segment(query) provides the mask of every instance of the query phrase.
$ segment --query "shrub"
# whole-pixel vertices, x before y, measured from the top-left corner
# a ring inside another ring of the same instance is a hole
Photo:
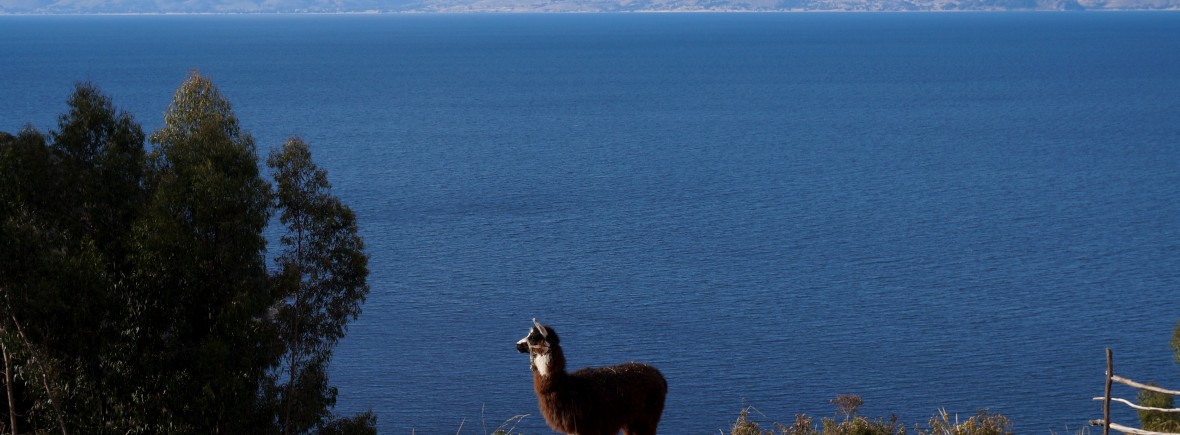
[[[1007,417],[984,410],[978,411],[976,415],[959,424],[957,415],[952,424],[949,414],[944,410],[940,410],[938,415],[932,417],[929,421],[927,430],[918,430],[919,435],[1012,435],[1011,422]]]
[[[752,407],[748,407],[741,410],[738,418],[731,428],[730,435],[774,435],[773,431],[763,431],[759,424],[749,419],[749,412]]]
[[[820,432],[816,428],[811,417],[805,414],[797,414],[795,420],[794,424],[789,426],[780,424],[775,425],[781,435],[820,435]]]
[[[1144,430],[1157,432],[1180,433],[1180,415],[1156,411],[1150,411],[1141,410],[1137,411],[1141,426]],[[1173,408],[1173,399],[1169,395],[1148,390],[1140,390],[1137,397],[1137,402],[1141,405],[1146,407],[1161,408]]]
[[[831,419],[825,419],[824,424],[823,435],[905,435],[905,429],[903,425],[899,425],[896,416],[893,416],[887,421],[883,419],[869,420],[863,417],[857,416],[838,423]]]

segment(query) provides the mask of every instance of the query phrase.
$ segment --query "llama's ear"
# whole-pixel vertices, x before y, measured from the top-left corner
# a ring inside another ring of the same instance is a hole
[[[548,332],[547,328],[542,325],[534,318],[533,317],[533,322],[537,330],[543,337],[547,337],[548,336]]]

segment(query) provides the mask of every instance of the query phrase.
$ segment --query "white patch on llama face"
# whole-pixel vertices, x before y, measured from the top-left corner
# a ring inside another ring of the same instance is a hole
[[[542,355],[535,355],[533,359],[533,363],[536,368],[539,375],[543,377],[548,375],[550,360],[550,354],[547,353]]]

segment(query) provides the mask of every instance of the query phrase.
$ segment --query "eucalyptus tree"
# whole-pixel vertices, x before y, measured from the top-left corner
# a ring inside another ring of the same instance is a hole
[[[91,236],[97,247],[116,269],[111,273],[124,274],[125,270],[126,242],[132,223],[141,209],[145,198],[143,181],[145,157],[144,144],[145,136],[141,128],[129,114],[115,109],[110,99],[102,94],[92,83],[79,83],[69,101],[69,112],[59,117],[58,131],[50,133],[54,150],[62,156],[63,169],[59,174],[70,186],[63,202],[69,223],[62,222],[78,237]]]
[[[264,256],[266,243],[262,233],[270,216],[270,185],[261,177],[253,138],[241,129],[229,103],[209,79],[193,72],[175,93],[164,117],[164,126],[149,136],[154,148],[148,156],[145,178],[148,196],[147,204],[133,231],[138,290],[131,310],[137,324],[149,333],[138,336],[139,367],[145,375],[133,404],[150,431],[220,433],[257,433],[269,423],[266,406],[257,394],[258,383],[277,354],[265,317],[275,295],[269,286]]]
[[[45,135],[29,127],[15,135],[0,133],[0,381],[5,406],[0,411],[0,433],[375,433],[375,416],[370,412],[342,419],[332,414],[337,390],[328,384],[326,368],[334,347],[367,296],[367,258],[353,212],[332,194],[325,172],[313,164],[308,144],[293,139],[270,155],[278,194],[261,175],[253,138],[242,130],[229,104],[210,80],[194,72],[181,84],[165,114],[164,127],[150,135],[151,153],[144,153],[145,134],[129,115],[119,111],[91,84],[78,84],[55,131]],[[285,230],[275,272],[267,271],[263,232],[275,210]]]
[[[3,354],[7,424],[14,433],[23,425],[29,430],[54,426],[65,432],[68,426],[96,433],[115,420],[116,394],[110,394],[122,384],[117,368],[128,355],[120,351],[121,311],[122,299],[117,290],[126,285],[125,239],[132,218],[142,204],[143,132],[130,115],[115,110],[111,102],[90,83],[78,84],[68,101],[69,111],[58,118],[58,130],[46,136],[28,127],[17,136],[7,136],[0,147],[0,253],[0,350]],[[24,407],[18,410],[17,389]]]
[[[70,257],[63,255],[66,242],[61,231],[40,218],[52,214],[47,208],[54,202],[44,195],[53,192],[55,161],[44,134],[27,127],[16,136],[7,136],[0,146],[0,355],[3,363],[6,403],[4,424],[12,434],[52,425],[51,420],[62,417],[60,410],[50,411],[50,407],[60,402],[51,400],[59,389],[49,379],[61,370],[58,361],[53,360],[50,352],[55,346],[50,340],[58,334],[42,329],[44,315],[56,312],[61,305],[61,289],[73,280],[55,272],[69,265]]]
[[[273,150],[266,164],[274,171],[279,219],[285,230],[279,241],[283,250],[276,260],[278,267],[274,279],[281,298],[274,311],[274,318],[284,350],[278,369],[281,384],[276,390],[280,398],[279,423],[284,434],[302,433],[323,426],[332,420],[330,412],[336,401],[336,389],[328,384],[326,369],[334,346],[345,334],[348,322],[358,316],[370,288],[366,282],[368,257],[359,233],[354,212],[332,194],[326,171],[314,164],[308,144],[297,138],[291,138],[279,149]]]

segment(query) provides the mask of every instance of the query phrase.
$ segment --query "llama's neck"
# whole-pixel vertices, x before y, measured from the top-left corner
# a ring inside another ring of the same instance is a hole
[[[565,367],[566,363],[564,355],[560,346],[552,346],[547,354],[543,355],[534,356],[532,360],[535,385],[538,392],[546,392],[550,390],[566,376]]]

